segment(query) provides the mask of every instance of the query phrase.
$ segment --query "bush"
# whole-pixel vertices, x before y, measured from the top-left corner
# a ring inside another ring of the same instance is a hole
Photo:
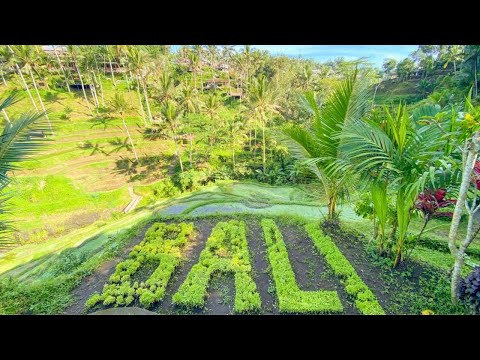
[[[292,313],[339,313],[343,312],[343,307],[336,291],[304,291],[300,290],[296,282],[295,275],[290,264],[286,247],[281,234],[273,219],[262,219],[262,226],[267,246],[268,257],[276,287],[276,291],[279,302],[279,308],[281,312]]]
[[[234,309],[236,313],[244,313],[259,310],[261,306],[261,300],[251,273],[252,270],[249,258],[248,246],[245,234],[245,225],[243,221],[232,220],[228,222],[218,222],[207,241],[205,249],[200,254],[199,262],[193,266],[186,279],[177,292],[173,297],[173,303],[179,305],[190,307],[203,307],[209,282],[212,275],[216,272],[224,273],[229,272],[235,273],[235,285],[236,291]]]
[[[340,277],[345,287],[347,294],[354,298],[356,306],[361,313],[367,315],[381,315],[385,314],[383,310],[372,292],[364,283],[350,263],[341,252],[329,236],[324,235],[317,223],[311,223],[304,226],[320,253],[326,258],[327,262],[332,269],[334,273]]]
[[[480,314],[480,266],[476,266],[473,270],[462,283],[460,288],[459,297],[461,300],[470,311],[475,314]]]
[[[193,223],[168,224],[162,223],[154,223],[146,233],[144,240],[133,248],[127,259],[117,265],[114,273],[109,278],[110,284],[105,284],[102,294],[95,294],[86,301],[86,308],[90,308],[103,300],[103,305],[128,306],[138,297],[141,304],[147,308],[162,299],[167,285],[174,271],[183,259],[182,249],[192,237],[194,233]],[[133,281],[134,276],[143,265],[159,263],[158,267],[146,282]]]
[[[205,185],[209,182],[209,177],[207,173],[203,171],[199,171],[192,169],[187,171],[182,172],[177,175],[177,181],[182,192],[188,191],[192,191],[197,190],[200,186]]]

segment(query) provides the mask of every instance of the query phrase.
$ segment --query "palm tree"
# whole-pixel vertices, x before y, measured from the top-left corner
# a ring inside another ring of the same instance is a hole
[[[125,112],[128,111],[129,107],[123,96],[118,93],[115,93],[115,97],[111,100],[110,104],[113,111],[119,114],[122,120],[124,128],[128,137],[130,144],[132,148],[132,151],[134,154],[136,162],[138,162],[138,158],[133,141],[125,121]]]
[[[217,124],[214,123],[216,119],[221,105],[218,95],[212,92],[207,98],[204,104],[203,108],[203,112],[208,116],[210,121],[209,144],[211,146],[213,146],[215,141],[215,135]]]
[[[46,110],[38,89],[35,78],[33,75],[33,71],[36,60],[37,62],[38,54],[36,52],[34,47],[26,45],[17,45],[19,46],[10,47],[14,54],[16,59],[21,66],[17,65],[21,75],[21,69],[25,69],[30,76],[43,111],[43,113],[49,125],[52,135],[54,134],[48,114]]]
[[[182,173],[184,170],[180,152],[179,151],[177,141],[177,131],[180,124],[180,117],[182,116],[182,112],[178,108],[176,102],[172,100],[167,100],[162,103],[161,110],[161,115],[163,120],[168,124],[175,146],[175,154],[177,157]]]
[[[7,248],[13,245],[13,241],[8,235],[12,228],[12,223],[3,219],[7,211],[6,207],[8,199],[13,195],[6,193],[6,189],[11,181],[10,175],[11,171],[17,169],[19,163],[37,152],[43,141],[43,137],[31,137],[30,132],[41,133],[46,130],[45,127],[37,122],[44,114],[35,112],[30,111],[22,114],[6,123],[1,134],[0,151],[0,214],[2,214],[2,218],[0,218],[0,248]],[[17,101],[17,96],[12,94],[4,99],[0,100],[0,108],[2,112],[9,106],[13,104]]]
[[[0,49],[0,72],[2,77],[2,81],[5,86],[9,86],[8,85],[5,78],[4,69],[8,69],[12,64],[12,54],[9,49],[5,46],[1,46]]]
[[[406,105],[400,105],[393,114],[387,108],[384,115],[356,123],[343,131],[340,149],[347,156],[343,160],[338,162],[336,171],[349,171],[360,175],[363,183],[371,184],[372,195],[375,208],[380,208],[382,212],[386,211],[384,206],[388,201],[388,194],[393,193],[396,199],[396,216],[391,238],[395,238],[395,232],[398,228],[398,237],[393,245],[393,267],[397,266],[403,258],[403,250],[411,217],[418,194],[425,188],[425,184],[430,174],[428,170],[443,153],[442,148],[445,144],[444,137],[437,127],[429,125],[421,127],[413,118],[408,115]],[[384,251],[381,237],[380,252]]]
[[[11,55],[10,59],[14,65],[18,73],[22,80],[23,84],[36,111],[38,111],[38,108],[32,96],[29,88],[27,84],[20,68],[14,56],[15,54],[14,50],[8,44],[7,47]]]
[[[240,115],[241,116],[236,116],[232,121],[228,122],[227,127],[228,134],[230,142],[230,145],[232,149],[232,167],[234,174],[235,172],[235,165],[236,167],[235,158],[235,148],[239,141],[239,137],[241,134],[243,129],[244,121],[243,117]]]
[[[71,92],[68,82],[67,73],[66,73],[62,63],[58,54],[57,49],[55,45],[53,45],[54,52],[58,63],[61,70],[63,74],[65,82],[66,87],[68,92]]]
[[[478,60],[480,57],[480,45],[468,45],[465,49],[465,54],[466,52],[464,63],[467,64],[472,64],[472,69],[474,80],[474,97],[478,96],[478,79],[477,81]]]
[[[451,63],[453,63],[454,67],[454,74],[455,72],[456,74],[457,70],[456,64],[462,61],[463,60],[464,46],[462,45],[449,45],[446,50],[443,57],[445,62],[443,66],[443,68],[447,68],[447,66]]]
[[[256,118],[260,121],[262,128],[262,154],[263,172],[266,173],[266,141],[265,134],[266,124],[268,117],[275,113],[278,113],[277,99],[278,93],[271,83],[266,80],[265,76],[261,75],[259,78],[255,78],[249,89],[249,102]]]
[[[130,71],[136,76],[138,93],[142,111],[143,115],[143,106],[141,101],[140,92],[140,83],[142,87],[146,104],[148,116],[151,124],[153,118],[150,109],[147,90],[144,81],[144,77],[146,74],[146,66],[150,60],[145,52],[136,48],[132,46],[127,49],[127,53],[128,61],[130,67]]]
[[[173,100],[176,96],[177,88],[176,88],[174,79],[166,68],[161,74],[158,80],[158,84],[157,89],[159,93],[159,102],[163,102],[169,100]]]
[[[197,73],[199,69],[200,61],[198,54],[192,51],[189,54],[188,58],[190,63],[190,67],[193,74],[194,82],[194,87],[197,88]]]
[[[67,47],[67,51],[70,58],[73,62],[73,64],[76,70],[80,80],[83,93],[87,106],[92,116],[93,116],[93,112],[90,106],[90,104],[87,97],[83,80],[81,73],[79,64],[79,60],[81,60],[82,56],[82,54],[79,47],[74,45],[68,45]]]
[[[106,52],[108,59],[110,67],[110,73],[112,78],[112,82],[115,89],[116,87],[116,83],[113,68],[112,62],[112,58],[115,58],[116,52],[115,46],[111,45],[106,45]]]
[[[313,117],[313,121],[310,127],[306,129],[296,125],[284,128],[282,133],[287,136],[282,140],[295,158],[306,161],[310,169],[317,177],[321,183],[328,201],[328,218],[333,219],[337,217],[336,206],[339,199],[346,195],[351,184],[351,172],[347,171],[341,172],[333,172],[330,167],[343,157],[340,148],[341,140],[336,136],[343,133],[345,128],[359,120],[364,113],[366,108],[368,92],[365,82],[358,77],[358,71],[356,70],[343,81],[337,84],[333,91],[327,99],[321,110],[313,92],[307,92],[302,99],[302,105]]]
[[[143,121],[145,126],[147,126],[146,118],[141,96],[140,91],[140,87],[138,77],[141,70],[144,65],[144,58],[138,52],[138,50],[133,47],[128,47],[126,51],[126,63],[128,67],[128,72],[133,80],[135,74],[136,85],[139,104]]]
[[[182,86],[179,98],[180,103],[187,118],[190,119],[188,115],[190,114],[199,112],[203,104],[198,97],[198,93],[196,88],[193,88],[186,83]],[[189,158],[192,169],[193,167],[193,137],[191,125],[190,120],[188,122],[188,127],[190,134],[190,145]]]

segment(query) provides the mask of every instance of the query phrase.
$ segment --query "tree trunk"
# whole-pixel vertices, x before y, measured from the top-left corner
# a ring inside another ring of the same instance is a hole
[[[90,87],[91,94],[94,101],[96,107],[98,108],[99,104],[98,99],[96,96],[95,87],[95,83],[93,80],[93,86]],[[89,80],[91,80],[94,78],[92,77],[93,78]],[[91,72],[92,74],[92,71]]]
[[[180,154],[178,150],[178,146],[176,138],[175,132],[173,132],[173,138],[175,146],[175,153],[179,162],[179,163],[181,170],[182,174],[184,170],[183,168],[183,165],[182,160]]]
[[[77,65],[76,61],[74,61],[74,65],[77,71],[77,73],[79,76],[82,88],[83,94],[84,94],[84,98],[87,104],[87,106],[92,116],[94,115],[89,103],[86,93],[82,77],[80,71],[79,67]]]
[[[459,287],[461,283],[461,272],[464,262],[464,258],[465,252],[467,248],[474,239],[474,233],[473,226],[474,217],[473,208],[469,215],[467,229],[467,234],[465,239],[458,250],[455,261],[454,267],[452,272],[451,285],[451,297],[454,304],[458,303]],[[475,207],[475,201],[471,208]]]
[[[458,251],[455,240],[456,240],[459,225],[465,203],[466,196],[471,182],[471,174],[473,170],[476,160],[477,154],[475,150],[475,146],[471,143],[471,147],[468,153],[463,171],[462,181],[460,186],[459,193],[452,218],[448,239],[448,245],[452,256],[456,257]]]
[[[328,219],[333,219],[335,218],[336,210],[336,196],[331,196],[329,197],[328,206]]]
[[[454,69],[454,73],[456,73],[456,61],[453,61]]]
[[[262,156],[263,170],[264,175],[266,171],[266,148],[265,129],[265,119],[262,119]]]
[[[148,96],[144,80],[143,78],[140,79],[142,86],[146,103],[147,111],[150,123],[152,123],[153,120],[152,115],[150,109],[148,98]]]
[[[232,141],[232,153],[233,169],[234,174],[235,172],[235,143],[236,142]]]
[[[65,80],[66,87],[68,92],[71,92],[68,82],[67,76],[64,69],[58,54],[55,45],[53,45],[54,51],[55,54],[61,70],[64,76]]]
[[[6,109],[2,109],[2,112],[8,124],[11,126],[11,121],[10,121],[8,116],[5,110]]]
[[[112,82],[114,86],[115,89],[116,87],[116,83],[113,70],[112,63],[110,55],[108,57],[110,66],[110,70],[112,79]]]
[[[18,64],[15,64],[15,66],[20,76],[29,96],[34,107],[37,112],[39,111],[37,106],[30,91],[28,86],[22,73],[20,68],[19,68]]]
[[[47,120],[52,135],[54,135],[53,129],[43,102],[41,98],[37,87],[36,82],[34,78],[33,73],[30,69],[29,71],[35,89],[40,103],[43,110],[44,115]]]
[[[132,147],[132,150],[134,154],[136,160],[138,163],[138,158],[131,136],[125,121],[124,115],[123,114],[121,115],[123,124],[128,137],[130,143]]]
[[[94,70],[93,72],[94,80],[99,84],[100,92],[101,92],[102,106],[105,107],[104,97],[103,88],[101,81],[101,80],[100,75],[99,75],[98,79],[97,78]],[[97,67],[97,72],[98,70],[98,65]],[[98,96],[97,98],[97,103],[98,101]]]
[[[125,76],[127,84],[127,88],[128,92],[129,100],[132,106],[134,104],[131,93],[130,86],[130,80],[128,76],[128,74],[129,73],[125,72]]]
[[[139,100],[140,107],[143,121],[146,128],[147,124],[145,114],[141,97],[139,85],[138,76],[136,76],[137,84],[137,92]]]
[[[474,69],[474,73],[475,89],[475,96],[478,96],[478,92],[477,75],[477,65],[478,57],[475,57]]]
[[[190,140],[190,146],[189,159],[192,170],[194,168],[193,163],[193,138],[191,135]]]
[[[8,85],[4,76],[4,73],[2,68],[0,68],[1,75],[2,77],[2,81],[5,86],[9,86]]]

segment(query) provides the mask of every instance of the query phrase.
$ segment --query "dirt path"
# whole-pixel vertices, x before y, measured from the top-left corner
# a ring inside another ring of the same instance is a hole
[[[276,295],[272,290],[274,287],[274,282],[269,271],[270,266],[267,259],[267,251],[262,229],[260,224],[256,219],[251,221],[247,221],[247,230],[246,235],[251,257],[252,267],[254,270],[254,279],[256,283],[258,291],[260,295],[262,304],[262,313],[278,314],[278,303]]]
[[[124,210],[124,213],[126,213],[130,212],[136,208],[136,207],[142,199],[144,197],[135,194],[134,191],[133,187],[131,184],[128,188],[129,195],[131,196],[132,200],[127,206]]]

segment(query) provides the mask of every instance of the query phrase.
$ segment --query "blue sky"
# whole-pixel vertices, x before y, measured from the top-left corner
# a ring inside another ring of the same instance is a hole
[[[348,60],[356,59],[364,56],[376,66],[381,66],[385,58],[393,58],[400,60],[406,57],[418,47],[418,45],[252,45],[253,48],[269,51],[273,55],[285,55],[291,57],[299,57],[312,59],[321,62],[334,59],[337,57],[343,57]],[[237,46],[240,48],[243,46]]]

